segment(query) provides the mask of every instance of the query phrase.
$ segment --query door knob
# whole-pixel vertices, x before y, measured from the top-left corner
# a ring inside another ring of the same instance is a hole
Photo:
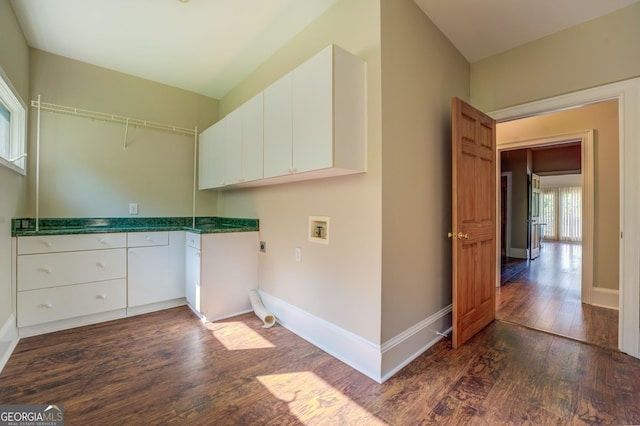
[[[458,232],[456,235],[456,233],[448,232],[447,236],[450,238],[455,239],[467,239],[469,238],[469,234],[467,233]]]

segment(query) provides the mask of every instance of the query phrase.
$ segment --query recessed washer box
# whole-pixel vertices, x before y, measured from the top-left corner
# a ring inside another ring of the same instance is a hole
[[[308,238],[310,242],[320,243],[325,244],[329,244],[329,232],[330,218],[322,216],[309,216],[309,223]]]

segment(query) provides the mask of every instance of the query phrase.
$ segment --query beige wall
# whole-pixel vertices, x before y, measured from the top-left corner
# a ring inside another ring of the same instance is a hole
[[[123,149],[125,128],[121,125],[43,111],[41,121],[40,217],[107,217],[128,216],[128,203],[139,203],[139,216],[190,216],[192,212],[193,163],[194,138],[143,128],[128,128],[127,148]],[[213,123],[218,114],[218,101],[200,95],[44,52],[31,49],[31,92],[34,99],[40,94],[43,102],[51,103],[125,116],[190,128],[196,125],[202,130]],[[197,214],[215,215],[217,199],[215,193],[198,192]],[[30,170],[34,170],[35,163],[36,115],[33,109],[30,116],[29,159]],[[29,173],[29,215],[35,215],[35,173]]]
[[[596,130],[594,149],[595,172],[594,277],[594,286],[612,289],[618,288],[620,214],[619,181],[619,143],[618,120],[618,102],[614,100],[594,104],[579,108],[502,123],[497,125],[497,139],[502,142],[540,138],[592,129]]]
[[[601,85],[640,76],[640,56],[638,48],[640,37],[640,2],[610,14],[480,61],[471,65],[471,103],[485,112]]]
[[[381,150],[380,127],[381,120],[380,65],[380,12],[378,2],[369,0],[339,1],[286,45],[225,97],[220,102],[221,116],[226,114],[277,79],[331,43],[335,43],[367,62],[368,142],[368,173],[364,174],[256,188],[221,192],[219,196],[219,215],[259,217],[261,238],[267,242],[267,253],[260,257],[260,286],[262,290],[290,304],[358,335],[375,344],[380,343],[381,281]],[[329,245],[310,243],[307,239],[308,218],[312,215],[330,216],[331,237]],[[302,261],[298,264],[294,258],[295,247],[302,248]]]
[[[451,303],[451,243],[446,237],[451,227],[451,101],[453,95],[468,101],[469,93],[469,64],[412,0],[383,0],[381,12],[382,44],[382,303],[382,341],[386,341],[439,311]]]
[[[511,241],[510,248],[514,248],[522,250],[527,250],[528,202],[528,185],[527,162],[527,149],[504,152],[501,155],[501,172],[511,172]]]
[[[0,165],[0,328],[3,326],[13,311],[13,300],[11,279],[13,267],[11,259],[11,218],[24,215],[26,208],[26,189],[25,178],[21,175]],[[12,8],[8,0],[0,0],[0,61],[0,65],[24,102],[28,104],[29,88],[28,76],[29,72],[29,50]]]

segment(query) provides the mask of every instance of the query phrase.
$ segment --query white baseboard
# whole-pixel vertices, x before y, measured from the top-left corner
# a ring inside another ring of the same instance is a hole
[[[595,306],[618,310],[619,308],[619,291],[600,287],[593,287],[591,293],[591,304]]]
[[[513,247],[508,250],[509,254],[509,257],[517,258],[522,259],[528,259],[529,257],[529,251],[528,249],[518,248],[513,248]]]
[[[280,324],[302,338],[379,383],[383,382],[380,373],[381,361],[381,354],[379,346],[355,334],[302,310],[260,290],[259,292],[263,303],[267,310],[274,314]]]
[[[127,317],[132,316],[144,314],[158,311],[172,308],[185,305],[187,300],[184,298],[178,298],[166,301],[133,307],[127,307]]]
[[[17,330],[20,337],[28,337],[79,327],[117,319],[125,318],[127,316],[125,308],[110,311],[62,320],[22,327]]]
[[[446,334],[450,332],[452,323],[451,305],[448,306],[381,345],[375,344],[353,333],[315,316],[260,290],[259,292],[263,303],[267,310],[274,314],[280,324],[294,333],[377,382],[382,383],[388,379],[438,341],[444,337],[438,333]]]
[[[449,305],[433,315],[427,318],[393,338],[389,340],[382,345],[382,381],[384,382],[440,340],[452,330],[452,305]]]
[[[12,313],[0,329],[0,372],[2,371],[19,341],[18,332],[16,325],[16,318]]]
[[[209,322],[213,322],[222,320],[236,316],[247,313],[252,312],[252,309],[246,309],[248,310],[244,310],[234,313],[227,314],[220,316],[210,318],[206,317],[205,317],[201,314],[198,315],[204,320],[204,321]],[[193,311],[197,313],[197,311]]]

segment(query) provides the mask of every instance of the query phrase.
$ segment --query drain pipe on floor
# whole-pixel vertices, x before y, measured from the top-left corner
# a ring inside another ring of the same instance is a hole
[[[276,320],[275,316],[266,309],[263,304],[257,289],[253,289],[249,291],[249,296],[251,303],[253,309],[255,313],[263,322],[263,328],[269,328],[276,324]]]

